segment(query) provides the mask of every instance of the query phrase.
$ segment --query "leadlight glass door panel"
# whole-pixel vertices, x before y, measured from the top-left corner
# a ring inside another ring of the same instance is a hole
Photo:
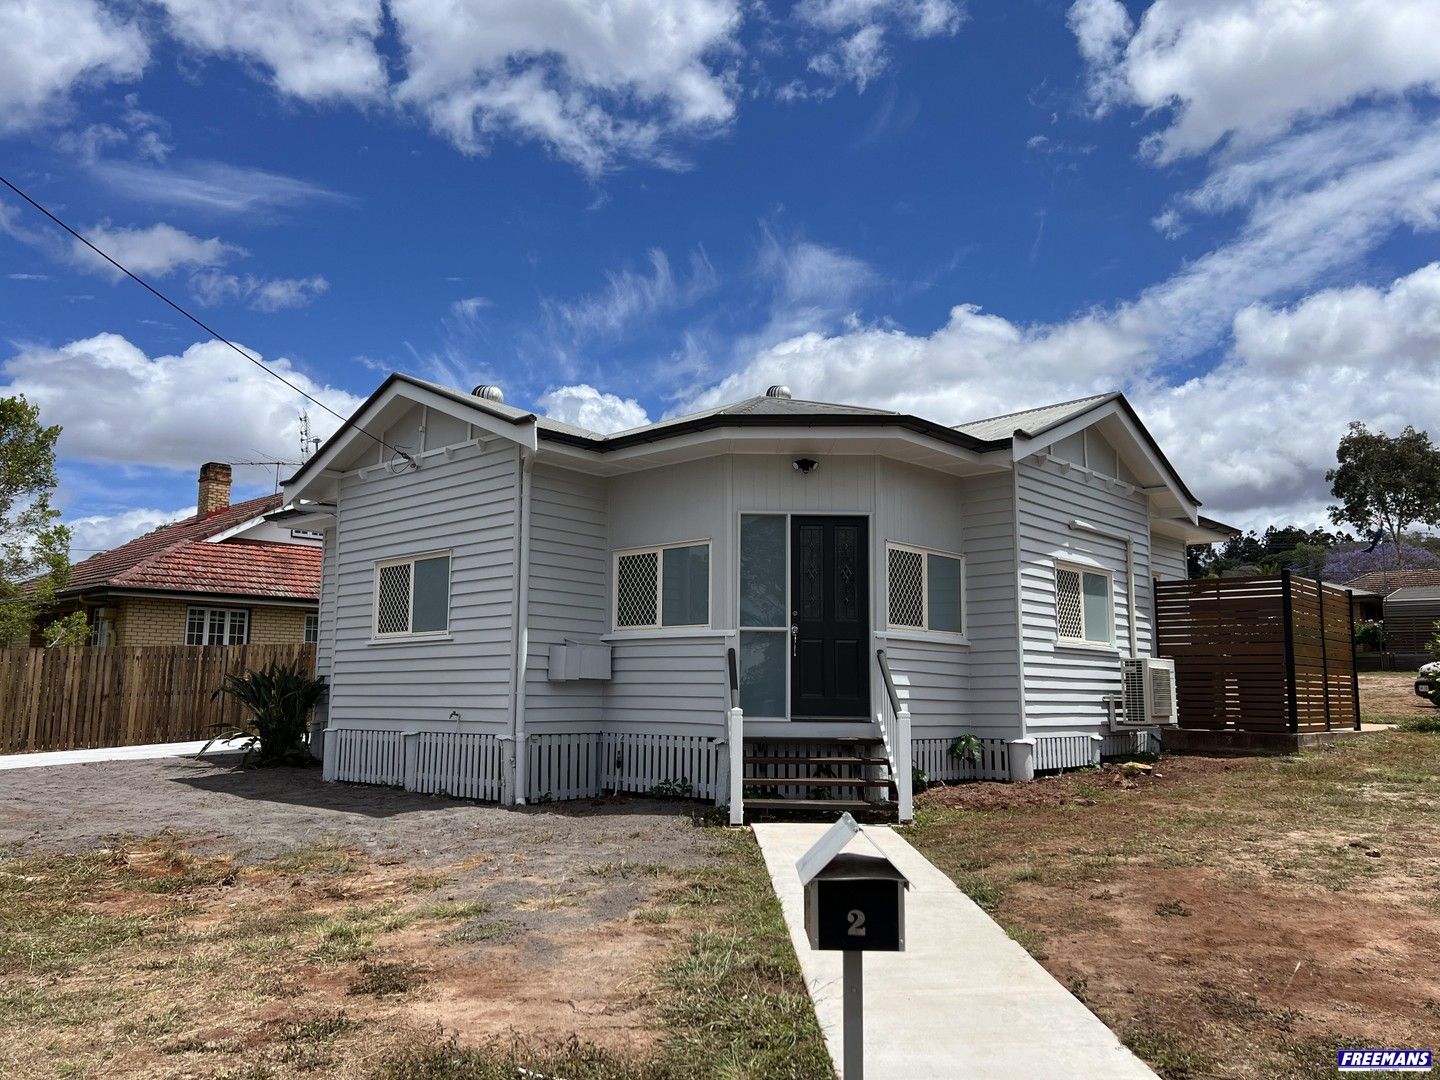
[[[791,521],[792,622],[791,627],[791,717],[806,720],[864,720],[869,716],[868,612],[869,606],[867,530],[863,517],[795,517]]]

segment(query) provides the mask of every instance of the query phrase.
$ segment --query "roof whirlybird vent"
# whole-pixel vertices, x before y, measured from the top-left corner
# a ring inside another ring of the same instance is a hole
[[[789,399],[793,396],[790,389],[787,385],[777,384],[769,387],[765,393],[765,397],[774,398]]]
[[[504,403],[504,395],[501,387],[493,384],[483,384],[475,386],[472,392],[472,396],[500,403]]]

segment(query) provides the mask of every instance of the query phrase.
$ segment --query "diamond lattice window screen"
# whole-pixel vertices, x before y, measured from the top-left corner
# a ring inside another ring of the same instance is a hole
[[[616,568],[616,627],[652,627],[658,624],[659,551],[646,551],[618,556]]]
[[[380,567],[378,572],[376,614],[376,634],[408,633],[410,629],[410,596],[412,563],[402,563]]]
[[[920,552],[901,548],[891,547],[888,552],[889,623],[893,626],[924,628],[924,555]]]
[[[1080,639],[1084,638],[1082,617],[1081,576],[1079,572],[1063,568],[1056,568],[1056,598],[1058,633],[1063,638]]]

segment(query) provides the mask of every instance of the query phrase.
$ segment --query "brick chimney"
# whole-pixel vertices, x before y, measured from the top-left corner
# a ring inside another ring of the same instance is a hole
[[[204,516],[229,507],[232,473],[231,465],[223,463],[210,462],[202,465],[199,472],[198,493],[198,515]]]

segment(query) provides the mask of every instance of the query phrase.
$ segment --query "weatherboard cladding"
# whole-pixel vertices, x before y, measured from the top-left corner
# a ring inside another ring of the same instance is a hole
[[[1101,696],[1121,691],[1119,657],[1128,650],[1125,544],[1068,527],[1076,518],[1134,538],[1138,648],[1142,656],[1150,654],[1151,566],[1147,502],[1140,492],[1119,490],[1109,481],[1071,469],[1065,472],[1057,462],[1027,460],[1016,464],[1020,506],[1020,534],[1026,718],[1030,734],[1060,730],[1101,729],[1108,718]],[[1071,554],[1082,564],[1097,563],[1111,574],[1114,633],[1114,648],[1094,648],[1058,642],[1054,567],[1057,555],[1061,561]]]
[[[451,460],[432,459],[420,470],[344,476],[340,484],[336,539],[338,554],[331,713],[334,722],[408,722],[410,726],[453,725],[452,710],[467,724],[493,725],[497,731],[509,725],[511,689],[516,480],[519,454],[514,444],[500,443],[484,451],[459,450]],[[451,553],[449,641],[431,638],[397,639],[371,645],[373,583],[375,562],[445,550]]]

